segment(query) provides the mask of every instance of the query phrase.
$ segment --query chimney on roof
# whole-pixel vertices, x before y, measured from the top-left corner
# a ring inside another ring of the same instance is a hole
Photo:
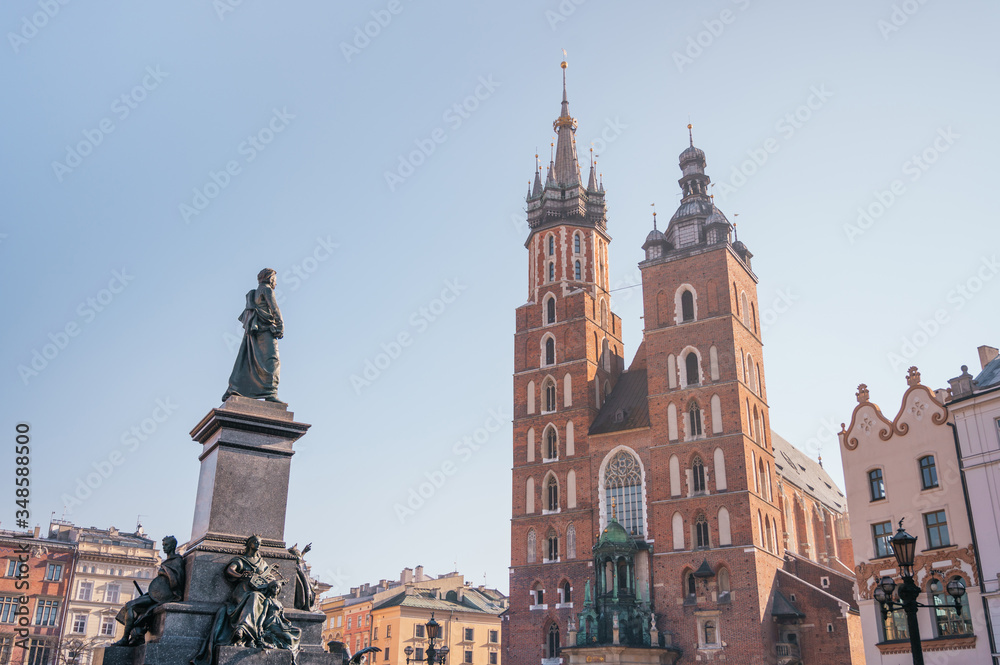
[[[1000,350],[991,346],[983,345],[978,347],[979,358],[980,358],[982,368],[985,369],[988,364],[1000,355]]]
[[[39,538],[40,530],[40,526],[36,525],[33,530],[33,537],[35,538]]]
[[[423,571],[424,569],[422,565],[418,565],[414,571],[414,581],[419,582],[424,581],[425,579]]]
[[[407,567],[401,571],[400,582],[404,584],[408,584],[413,582],[413,569]]]
[[[973,376],[968,372],[968,368],[965,364],[961,366],[962,374],[959,376],[948,380],[951,390],[952,399],[959,399],[973,394]]]

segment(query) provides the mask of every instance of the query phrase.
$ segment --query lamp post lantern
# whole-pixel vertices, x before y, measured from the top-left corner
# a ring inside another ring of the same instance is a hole
[[[434,643],[440,636],[441,625],[434,618],[434,613],[432,612],[430,620],[425,625],[425,632],[430,644],[425,653],[424,661],[429,665],[445,665],[449,649],[446,645],[436,650]],[[420,659],[411,658],[414,652],[413,646],[408,646],[404,649],[407,665],[412,662],[420,662]]]
[[[917,601],[920,591],[913,578],[913,567],[915,556],[916,537],[909,534],[903,529],[903,519],[900,519],[898,531],[889,541],[898,565],[902,582],[898,590],[899,603],[891,600],[897,587],[895,580],[886,575],[880,579],[873,593],[874,597],[881,607],[883,626],[887,620],[889,612],[901,608],[906,615],[913,665],[924,665],[917,613],[918,608],[932,608],[936,606],[922,604]],[[962,609],[961,598],[965,593],[965,584],[958,578],[948,583],[947,590],[954,600],[955,608],[960,614]]]

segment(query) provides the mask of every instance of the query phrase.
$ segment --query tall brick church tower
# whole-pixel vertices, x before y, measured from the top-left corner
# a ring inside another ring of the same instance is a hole
[[[794,575],[783,547],[787,533],[779,506],[781,481],[771,441],[753,257],[710,196],[704,152],[691,144],[679,156],[681,203],[663,232],[654,227],[642,245],[643,341],[626,371],[620,319],[610,312],[607,221],[603,187],[591,165],[587,187],[583,187],[574,138],[576,122],[568,112],[564,62],[562,110],[554,125],[559,141],[544,180],[538,168],[527,200],[528,300],[516,310],[510,593],[505,665],[556,665],[567,650],[599,639],[580,624],[586,586],[606,585],[656,615],[654,639],[683,651],[682,662],[721,660],[731,664],[798,663],[805,617],[828,630],[811,638],[810,654],[851,662],[846,616],[856,610],[846,572],[822,569],[847,580],[843,601],[820,589],[820,572],[810,584],[802,581],[808,558],[798,556]],[[620,522],[634,545],[635,562],[627,568],[595,571],[591,549],[611,522]]]

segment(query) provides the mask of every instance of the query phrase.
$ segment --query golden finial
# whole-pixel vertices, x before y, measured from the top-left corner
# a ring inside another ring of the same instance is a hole
[[[564,55],[564,60],[561,63],[561,68],[565,70],[568,67],[567,62],[565,59],[567,57],[567,53],[566,49],[562,49],[563,57]]]
[[[689,131],[689,136],[690,146],[693,147],[693,141],[692,124],[688,123],[687,127]]]

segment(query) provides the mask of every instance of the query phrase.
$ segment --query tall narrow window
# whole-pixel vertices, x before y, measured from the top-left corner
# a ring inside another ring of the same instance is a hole
[[[549,262],[548,267],[548,281],[550,282],[555,281],[555,271],[554,262]]]
[[[556,319],[556,313],[555,298],[549,298],[546,304],[546,308],[547,324],[555,323]]]
[[[548,240],[548,252],[549,256],[555,255],[554,254],[555,247],[554,242],[554,236],[549,235]]]
[[[692,463],[692,475],[693,493],[700,493],[705,492],[706,487],[704,466],[700,457],[695,457]]]
[[[559,541],[558,536],[554,530],[550,530],[547,540],[548,544],[548,561],[555,562],[559,560]]]
[[[933,488],[938,486],[938,482],[935,459],[932,455],[928,455],[919,459],[919,466],[921,474],[922,486],[923,489]]]
[[[868,472],[868,476],[871,500],[872,501],[880,500],[885,498],[885,488],[884,484],[883,473],[879,467]]]
[[[692,437],[700,436],[702,433],[702,429],[701,410],[696,402],[692,402],[688,408],[689,432]]]
[[[693,351],[688,353],[685,358],[686,378],[686,385],[697,385],[699,382],[699,365],[697,356]]]
[[[567,554],[567,559],[576,559],[576,530],[574,525],[570,524],[567,528],[566,536],[567,536],[566,548]]]
[[[563,595],[563,602],[568,603],[572,602],[571,591],[571,584],[567,581],[564,582],[562,587]]]
[[[550,511],[556,511],[559,507],[559,491],[558,484],[554,476],[550,476],[549,480],[548,480],[546,489],[547,497],[547,509]]]
[[[704,549],[709,547],[709,527],[704,515],[700,515],[697,519],[695,525],[696,546],[699,548]]]
[[[551,337],[547,337],[545,344],[545,361],[546,365],[551,365],[555,363],[555,352],[554,339]]]
[[[575,280],[582,280],[581,261],[577,260],[574,265],[574,276]]]
[[[536,560],[536,535],[534,530],[530,530],[527,535],[526,553],[527,563],[534,563]]]
[[[923,515],[927,534],[927,542],[929,548],[943,547],[951,544],[949,536],[946,515],[944,509]]]
[[[558,658],[560,651],[560,638],[559,629],[557,625],[553,623],[549,628],[546,649],[547,658]]]
[[[696,596],[696,579],[692,573],[689,571],[685,573],[685,586],[686,594],[691,597]]]
[[[929,587],[933,606],[932,613],[937,637],[950,637],[960,635],[972,634],[973,632],[968,602],[968,593],[960,597],[961,610],[957,610],[954,605],[954,601],[944,588],[941,581],[935,578],[931,580]],[[961,577],[956,577],[951,579],[963,581]]]
[[[887,557],[893,555],[893,549],[889,540],[893,537],[892,522],[888,522],[877,523],[872,525],[872,529],[874,548],[874,558],[880,558]]]
[[[545,384],[544,388],[545,410],[547,412],[551,412],[556,410],[556,388],[554,380],[549,379]]]
[[[644,499],[640,462],[631,454],[625,450],[619,450],[609,461],[605,470],[604,484],[607,514],[610,518],[613,512],[616,518],[628,532],[634,535],[644,535],[643,515]]]
[[[581,237],[579,233],[574,233],[574,253],[579,254],[581,251]]]
[[[553,460],[558,458],[558,448],[557,433],[554,427],[549,427],[546,431],[546,459]]]
[[[694,301],[692,292],[690,290],[686,290],[681,294],[682,318],[683,322],[693,321],[695,317],[694,310]]]

